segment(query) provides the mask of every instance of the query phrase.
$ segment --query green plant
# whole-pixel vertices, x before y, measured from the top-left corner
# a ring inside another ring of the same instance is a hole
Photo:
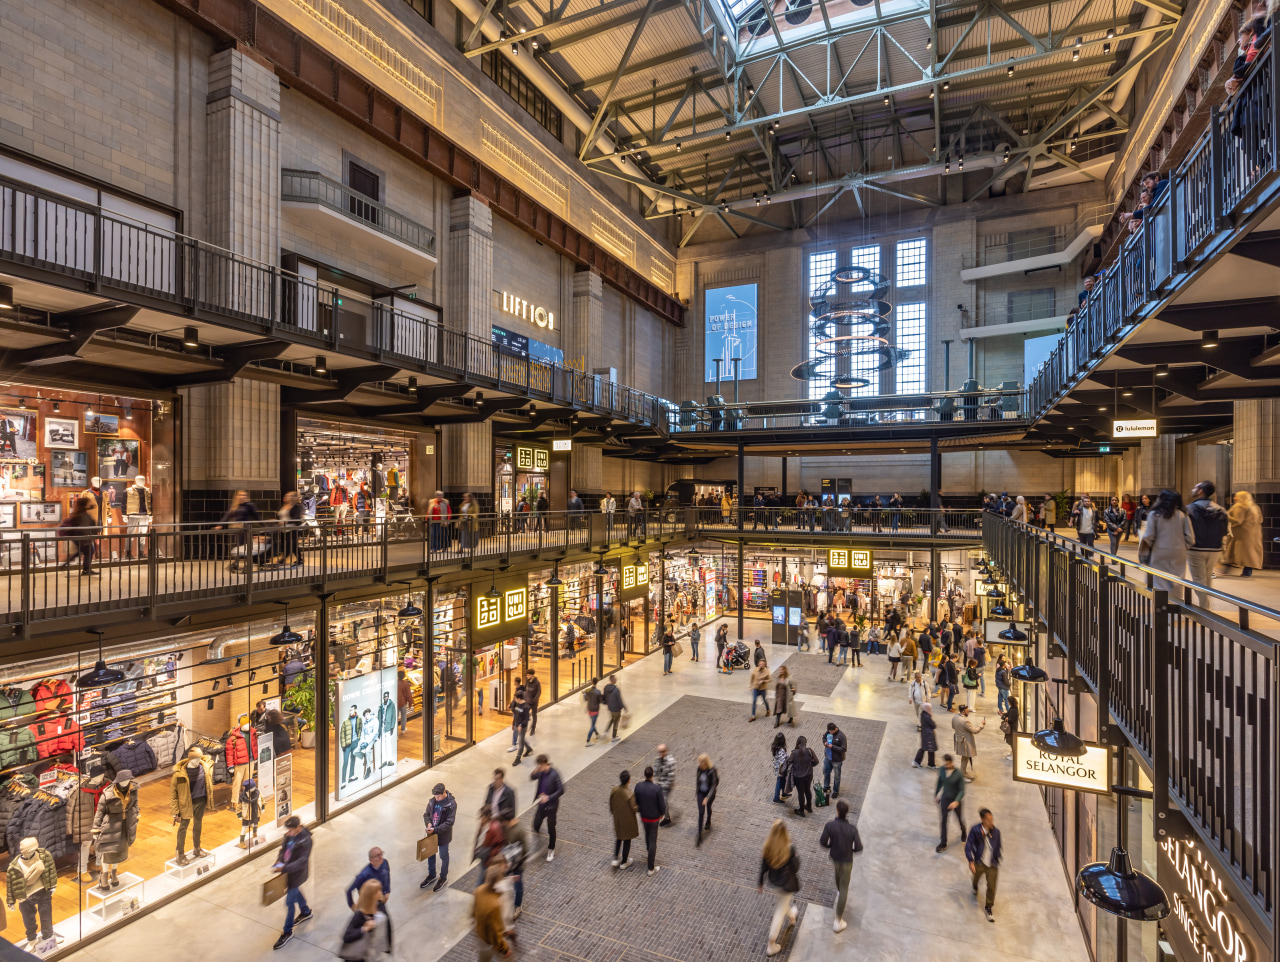
[[[305,673],[300,679],[286,689],[284,700],[295,707],[301,716],[308,729],[315,730],[317,706],[316,705],[314,676],[310,673]]]
[[[1056,518],[1058,523],[1063,523],[1068,516],[1072,505],[1071,497],[1066,490],[1050,494],[1056,506]]]

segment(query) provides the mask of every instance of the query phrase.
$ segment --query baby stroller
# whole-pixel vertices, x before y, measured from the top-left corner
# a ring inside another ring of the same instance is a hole
[[[272,539],[267,536],[256,536],[250,535],[247,539],[245,544],[238,544],[231,547],[230,555],[232,559],[229,566],[230,571],[240,571],[253,564],[263,565],[268,561],[272,552]]]
[[[746,644],[740,641],[726,645],[723,656],[722,667],[730,672],[736,669],[750,669],[750,650]]]

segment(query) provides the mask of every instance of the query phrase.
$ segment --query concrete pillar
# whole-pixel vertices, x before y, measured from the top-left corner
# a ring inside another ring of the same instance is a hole
[[[206,171],[207,196],[206,219],[208,241],[261,263],[278,264],[280,247],[280,84],[273,71],[240,48],[229,48],[210,56],[206,121],[208,152]]]
[[[453,198],[450,207],[445,322],[449,327],[488,342],[491,336],[493,292],[493,256],[492,213],[484,202],[470,195]],[[492,510],[494,458],[491,425],[486,421],[472,424],[444,425],[441,432],[442,458],[441,482],[444,491],[453,497],[471,491],[484,511]]]
[[[575,444],[572,451],[570,485],[586,502],[589,495],[598,496],[603,493],[603,465],[602,450],[599,446]],[[620,492],[614,492],[615,500],[620,497]],[[593,504],[597,503],[596,497],[587,502]]]
[[[1167,434],[1154,438],[1145,438],[1141,440],[1140,471],[1141,494],[1156,495],[1164,488],[1176,489],[1177,481],[1177,439],[1183,435]]]
[[[600,275],[591,271],[578,271],[573,276],[572,318],[564,333],[564,351],[567,359],[582,358],[586,372],[592,371],[601,355],[601,343],[603,336],[604,304],[602,279]]]
[[[1250,491],[1263,514],[1263,549],[1265,566],[1271,568],[1280,565],[1280,555],[1272,538],[1280,537],[1280,439],[1276,432],[1277,419],[1280,415],[1280,399],[1268,398],[1234,402],[1234,433],[1231,471],[1233,489]],[[1232,497],[1224,492],[1219,498],[1220,502],[1228,506]]]
[[[282,471],[280,441],[280,386],[264,381],[237,379],[231,382],[181,388],[184,415],[182,517],[183,522],[216,522],[229,507],[235,490],[246,489],[264,515],[279,509]]]

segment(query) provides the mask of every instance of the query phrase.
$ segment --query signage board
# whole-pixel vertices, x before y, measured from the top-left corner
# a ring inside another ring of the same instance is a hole
[[[716,359],[720,358],[719,373],[720,380],[732,380],[734,375],[733,359],[740,359],[739,380],[754,380],[757,376],[757,284],[746,284],[735,286],[709,289],[705,291],[704,345],[705,359],[705,382],[716,382]]]
[[[474,648],[480,647],[523,634],[528,627],[528,596],[527,575],[503,577],[487,584],[482,581],[473,582],[470,588],[471,600],[469,606],[470,631]]]
[[[1086,743],[1086,754],[1080,758],[1048,754],[1036,748],[1029,733],[1018,733],[1014,735],[1013,780],[1103,795],[1111,793],[1111,750],[1108,746]]]
[[[292,771],[292,753],[276,756],[274,776],[275,790],[274,807],[276,827],[283,827],[284,823],[293,812]]]
[[[1173,947],[1177,959],[1194,959],[1203,962],[1261,962],[1273,959],[1268,939],[1247,912],[1229,873],[1219,868],[1218,859],[1213,853],[1196,842],[1167,838],[1158,844],[1156,880],[1166,893],[1172,912],[1160,925]]]
[[[386,768],[395,768],[397,755],[398,714],[396,702],[398,679],[395,666],[338,681],[334,738],[338,753],[338,774],[336,794],[339,801],[350,797],[368,787],[380,785]]]
[[[515,466],[517,471],[526,472],[545,473],[549,468],[549,451],[544,448],[518,444],[515,448]]]
[[[1104,454],[1110,453],[1111,449],[1110,445],[1100,445],[1098,449],[1099,453]]]
[[[534,360],[563,365],[564,355],[561,349],[526,336],[497,326],[491,326],[491,342],[502,351],[520,358],[530,358]]]
[[[649,589],[649,571],[647,563],[629,562],[620,566],[619,577],[619,595],[621,600],[625,601],[645,597]]]
[[[1154,437],[1158,436],[1157,419],[1139,419],[1135,420],[1113,420],[1113,438]]]
[[[434,455],[434,444],[428,444],[424,446],[424,454],[428,456]]]
[[[828,576],[845,577],[857,577],[864,578],[871,577],[873,573],[873,557],[871,549],[845,548],[832,548],[827,550],[827,572]]]
[[[558,452],[564,452],[571,451],[572,447],[572,439],[553,439],[552,446],[552,450]]]

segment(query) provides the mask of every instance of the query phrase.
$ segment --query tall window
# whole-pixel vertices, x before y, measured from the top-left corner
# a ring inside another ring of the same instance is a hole
[[[896,394],[924,393],[926,388],[926,303],[898,304],[895,309],[896,346],[912,353],[896,365]]]
[[[558,140],[562,140],[563,128],[562,113],[505,58],[496,51],[489,51],[481,56],[483,72],[501,88],[542,126]]]
[[[926,241],[922,238],[898,242],[896,254],[896,274],[895,283],[897,287],[902,288],[924,285],[927,281],[926,250]]]
[[[847,371],[850,376],[868,381],[866,385],[849,389],[845,392],[850,396],[873,396],[880,393],[879,370],[881,358],[878,353],[855,355],[849,359],[841,369],[842,373]],[[879,244],[857,247],[850,252],[850,265],[866,268],[876,274],[881,273],[881,249]],[[852,350],[874,350],[870,342],[848,342]],[[870,333],[870,328],[865,323],[852,328],[852,334],[863,335]],[[872,283],[863,283],[852,287],[853,292],[866,293],[872,289]]]
[[[831,273],[837,267],[837,252],[833,250],[811,253],[808,259],[808,292],[810,297],[815,296],[825,288]],[[817,343],[819,339],[813,332],[814,315],[810,312],[808,316],[807,349],[807,357],[812,360],[818,357]],[[830,389],[829,378],[809,379],[808,386],[809,398],[820,398]]]

